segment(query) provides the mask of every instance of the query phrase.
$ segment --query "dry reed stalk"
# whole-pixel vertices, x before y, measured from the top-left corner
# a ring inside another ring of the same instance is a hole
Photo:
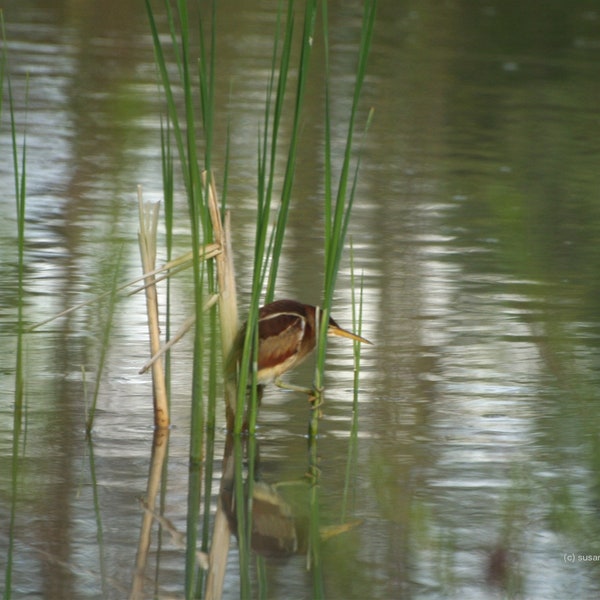
[[[158,204],[150,205],[143,202],[141,186],[138,186],[138,197],[140,230],[138,236],[144,277],[151,352],[152,356],[160,351],[160,335],[158,302],[155,275],[150,274],[155,270],[156,258],[156,237],[158,218]],[[158,429],[169,427],[169,417],[167,391],[162,361],[155,361],[152,366],[154,417],[155,425]]]
[[[226,211],[225,226],[222,223],[214,179],[211,175],[208,185],[208,204],[213,230],[214,243],[222,250],[214,256],[216,260],[219,295],[219,305],[221,329],[221,338],[223,354],[225,357],[229,352],[239,328],[235,277],[230,237],[230,212]],[[207,173],[203,172],[203,185],[207,186]]]
[[[219,292],[219,309],[222,351],[223,358],[228,356],[239,327],[233,256],[230,239],[230,212],[226,211],[224,227],[222,223],[214,180],[211,174],[208,184],[208,204],[213,230],[214,242],[220,246],[221,252],[216,255],[217,277]],[[209,568],[207,576],[205,595],[205,600],[219,600],[222,596],[223,586],[231,535],[229,524],[219,499],[215,516],[209,559]],[[225,392],[228,431],[232,430],[236,399],[236,388],[226,381]],[[203,175],[203,185],[207,186],[208,177],[206,171]]]
[[[224,225],[222,224],[214,179],[211,174],[208,184],[208,204],[213,230],[214,242],[220,247],[221,252],[215,255],[219,293],[219,309],[222,352],[224,359],[228,356],[239,328],[239,323],[233,254],[231,246],[231,220],[229,211],[226,212]],[[227,427],[230,432],[233,428],[233,421],[235,413],[237,390],[226,382],[225,391],[225,397],[227,413]],[[203,172],[203,185],[207,185],[207,173]]]
[[[195,323],[196,319],[195,313],[186,319],[175,334],[170,339],[170,340],[161,347],[158,353],[151,357],[143,366],[139,371],[139,374],[142,374],[148,370],[156,360],[157,360],[183,337]],[[214,294],[204,303],[203,310],[205,312],[211,308],[219,299],[218,294]]]
[[[165,273],[154,280],[153,285],[189,267],[192,263],[192,251],[172,260],[149,272],[124,284],[119,285],[116,289],[117,293],[124,292],[127,288],[136,284],[148,277],[156,275],[160,273]],[[80,303],[79,303],[29,327],[26,331],[30,332],[59,318],[67,315],[74,311],[99,301],[113,294],[113,289]],[[220,253],[220,248],[215,244],[208,244],[200,250],[200,260],[207,260],[214,257]],[[145,289],[147,285],[143,285],[128,292],[123,296],[130,296]]]

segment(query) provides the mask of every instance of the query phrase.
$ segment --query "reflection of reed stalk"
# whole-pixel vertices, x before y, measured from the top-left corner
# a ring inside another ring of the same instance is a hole
[[[144,575],[148,560],[151,538],[151,529],[154,518],[160,521],[162,527],[168,531],[174,537],[174,528],[169,528],[163,516],[155,514],[156,497],[160,488],[162,474],[168,446],[169,432],[167,428],[156,428],[154,434],[152,455],[145,499],[142,503],[145,509],[142,519],[135,566],[129,600],[140,600],[144,597],[143,593]]]

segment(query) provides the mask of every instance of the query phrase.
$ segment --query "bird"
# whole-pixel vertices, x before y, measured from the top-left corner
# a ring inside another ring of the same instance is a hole
[[[280,377],[303,362],[316,347],[318,334],[317,315],[322,315],[321,309],[315,306],[288,299],[281,299],[265,305],[259,309],[258,320],[258,339],[257,383],[260,388],[272,382],[283,388],[310,393],[313,391],[282,382]],[[230,377],[235,376],[241,359],[247,324],[245,323],[238,332],[226,365],[226,371]],[[327,329],[328,335],[343,337],[367,344],[373,344],[369,340],[340,327],[333,318],[329,318]]]

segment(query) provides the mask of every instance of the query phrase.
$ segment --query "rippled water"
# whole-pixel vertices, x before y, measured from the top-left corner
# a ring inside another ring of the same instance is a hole
[[[327,397],[319,434],[320,506],[323,525],[339,524],[341,513],[360,524],[323,544],[326,598],[596,597],[600,592],[597,508],[600,477],[599,343],[600,337],[599,84],[600,13],[583,1],[550,8],[497,3],[426,5],[381,0],[362,113],[373,105],[376,117],[364,143],[358,193],[351,229],[356,268],[364,276],[364,334],[376,345],[363,349],[356,466],[347,480],[353,380],[351,346],[342,340],[329,344]],[[138,276],[136,184],[150,201],[161,198],[159,119],[161,103],[146,16],[138,5],[11,1],[4,8],[10,76],[19,136],[27,139],[26,320],[37,322],[107,289],[122,247],[123,281]],[[143,297],[133,296],[118,303],[91,442],[87,444],[84,429],[104,325],[102,311],[91,306],[26,336],[26,433],[19,475],[11,586],[14,598],[124,598],[131,588],[152,444],[151,384],[148,376],[137,373],[149,354]],[[274,13],[266,3],[250,6],[230,0],[219,4],[216,176],[221,176],[227,126],[232,130],[229,198],[241,303],[247,301],[251,267],[257,138],[270,62]],[[316,303],[320,300],[323,174],[322,101],[317,47],[278,294]],[[2,126],[0,253],[0,336],[2,340],[0,428],[0,521],[7,524],[10,510],[16,296],[15,211],[6,93]],[[267,391],[258,423],[263,488],[302,477],[307,469],[307,404],[298,394]],[[186,529],[192,340],[186,338],[176,349],[165,514],[179,532]],[[337,144],[345,135],[360,18],[358,2],[332,2],[330,7]],[[312,583],[303,555],[266,563],[267,598],[312,598]],[[159,597],[183,597],[184,550],[164,535],[159,550],[153,533]],[[342,326],[351,327],[349,262],[343,264],[333,314]],[[185,275],[174,282],[174,319],[181,322],[192,310],[192,281]],[[239,597],[239,573],[235,542],[226,573],[225,598]],[[177,242],[185,249],[187,220],[184,197],[178,196]],[[291,376],[298,383],[311,381],[311,364]],[[218,429],[216,457],[223,453],[225,433]],[[0,528],[0,549],[8,549],[8,528]],[[145,587],[151,595],[152,566]]]

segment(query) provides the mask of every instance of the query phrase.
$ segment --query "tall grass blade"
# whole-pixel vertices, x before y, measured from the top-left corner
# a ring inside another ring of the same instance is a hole
[[[212,496],[210,492],[214,474],[215,446],[215,427],[208,427],[206,433],[206,453],[204,461],[205,465],[204,474],[204,489],[206,492],[203,497],[202,506],[202,526],[200,548],[202,552],[208,553],[209,549],[211,516],[212,512]],[[206,570],[199,568],[197,570],[194,597],[202,597],[204,589]]]
[[[257,366],[250,363],[253,348],[256,357],[258,345],[257,329],[258,313],[267,273],[268,277],[264,301],[269,303],[274,298],[277,276],[289,211],[301,125],[301,117],[314,35],[317,12],[317,0],[310,0],[306,3],[293,120],[283,185],[275,226],[269,237],[269,230],[279,133],[289,73],[294,29],[294,1],[288,0],[284,34],[281,43],[281,52],[278,64],[276,59],[279,43],[279,35],[275,36],[271,73],[268,85],[262,138],[259,138],[258,187],[258,203],[254,255],[254,266],[251,297],[245,337],[240,365],[235,431],[241,432],[244,422],[244,409],[248,384],[254,381]],[[257,412],[257,396],[254,391],[249,400],[249,430],[253,433]],[[272,93],[275,88],[275,98],[273,102]],[[278,29],[281,21],[278,16]],[[256,389],[254,383],[250,389]],[[274,83],[277,78],[276,90]]]
[[[121,245],[115,259],[110,261],[110,269],[113,270],[111,286],[111,293],[104,308],[105,312],[101,314],[102,328],[102,333],[100,341],[100,350],[91,405],[89,409],[86,421],[86,432],[88,436],[92,431],[96,408],[100,390],[100,386],[102,379],[102,375],[108,354],[112,330],[113,319],[117,298],[118,280],[123,252],[123,245]]]
[[[173,90],[171,84],[168,71],[168,65],[151,4],[151,0],[145,0],[145,2],[153,43],[155,55],[155,61],[158,68],[161,82],[165,95],[167,106],[167,114],[172,124],[172,129],[182,167],[182,173],[186,190],[190,189],[190,181],[189,181],[183,132],[179,122],[179,118]],[[166,1],[168,23],[170,27],[172,44],[174,49],[175,57],[175,62],[178,68],[181,80],[183,79],[182,64],[182,59],[180,54],[175,31],[175,19],[170,7],[170,3]]]
[[[173,59],[177,65],[178,83],[183,93],[183,113],[179,115],[174,92],[175,86],[170,80],[167,59],[152,9],[150,0],[145,0],[155,51],[157,65],[166,100],[168,117],[170,121],[187,194],[192,250],[195,254],[203,241],[213,240],[213,230],[207,203],[208,185],[203,189],[199,153],[198,125],[196,113],[195,73],[199,76],[200,115],[203,133],[204,167],[210,173],[212,161],[215,61],[216,1],[211,3],[210,36],[206,38],[201,18],[199,23],[200,58],[196,69],[191,54],[191,28],[187,0],[176,0],[172,11],[169,2],[165,1],[167,20],[173,48]],[[204,394],[204,381],[206,374],[203,356],[209,355],[208,377],[209,417],[214,426],[214,407],[217,385],[217,315],[212,309],[205,324],[202,313],[204,288],[211,294],[216,292],[215,271],[212,263],[203,266],[197,256],[193,260],[193,275],[195,295],[195,328],[192,386],[192,426],[190,436],[190,455],[192,466],[188,495],[188,512],[186,570],[186,598],[195,594],[197,527],[198,511],[201,501],[201,483],[203,479],[200,473],[203,462],[204,432],[206,421]]]
[[[333,179],[331,133],[330,87],[327,3],[323,3],[323,22],[325,45],[326,87],[325,130],[325,275],[323,299],[324,323],[329,318],[337,276],[342,256],[355,193],[355,184],[348,193],[348,182],[352,157],[355,127],[374,26],[376,11],[376,0],[365,0],[358,55],[358,62],[351,109],[349,117],[345,149],[335,199],[332,187]],[[317,361],[314,384],[315,390],[322,391],[327,339],[327,328],[321,328],[319,335]],[[317,415],[316,410],[311,421],[310,432],[315,436],[317,428]],[[356,182],[356,170],[354,182]]]
[[[15,363],[13,426],[11,465],[10,513],[8,527],[8,546],[6,555],[5,578],[3,597],[8,600],[12,594],[12,578],[14,539],[18,500],[18,485],[20,460],[19,449],[24,417],[25,395],[24,385],[25,381],[23,349],[24,341],[24,305],[25,289],[24,285],[25,261],[26,172],[26,139],[24,133],[21,158],[19,154],[13,96],[10,78],[7,78],[8,98],[9,105],[15,192],[15,203],[17,222],[17,314],[16,318],[17,340]],[[6,38],[2,11],[0,11],[0,23],[2,38],[2,50],[0,54],[0,97],[3,93],[6,64]],[[28,105],[28,86],[24,105]],[[0,115],[2,107],[0,99]]]
[[[161,157],[163,188],[163,194],[165,222],[165,241],[167,262],[172,261],[173,251],[174,194],[174,172],[171,137],[171,123],[168,115],[164,119],[161,115]],[[167,344],[171,338],[171,280],[167,277],[165,299],[165,339]],[[171,399],[171,354],[167,352],[164,364],[167,398]]]
[[[0,34],[1,38],[0,59],[0,92],[3,92],[4,88],[4,84],[6,69],[7,60],[6,39],[4,23],[4,14],[2,9],[0,9]],[[0,93],[0,117],[2,116],[4,95],[3,93]]]
[[[196,330],[194,343],[191,422],[190,441],[190,471],[188,485],[188,492],[186,530],[185,592],[185,598],[192,598],[196,587],[197,570],[196,561],[196,554],[198,535],[199,510],[202,496],[202,482],[204,436],[205,430],[203,391],[204,387],[204,337],[205,323],[203,318],[196,315]],[[196,308],[201,307],[204,275],[204,269],[202,269],[195,291],[196,297]]]
[[[304,26],[301,42],[301,51],[292,128],[281,197],[274,237],[273,250],[265,301],[270,302],[274,298],[277,275],[291,200],[291,196],[296,166],[296,158],[301,126],[302,109],[308,75],[314,37],[317,12],[317,0],[308,0],[305,7]],[[273,138],[271,160],[271,186],[274,166],[276,143],[279,122],[281,115],[285,85],[287,81],[292,37],[293,19],[293,1],[288,6],[288,27],[286,35],[280,70],[280,83],[278,87]]]
[[[353,409],[348,454],[340,514],[340,522],[343,523],[346,519],[350,497],[350,490],[352,475],[355,471],[357,465],[358,453],[359,409],[358,397],[360,378],[360,368],[361,344],[355,341],[353,349],[354,355]],[[350,260],[351,268],[352,314],[353,331],[361,336],[362,330],[363,299],[364,283],[364,278],[361,276],[358,300],[356,297],[356,289],[353,248],[351,244]]]

